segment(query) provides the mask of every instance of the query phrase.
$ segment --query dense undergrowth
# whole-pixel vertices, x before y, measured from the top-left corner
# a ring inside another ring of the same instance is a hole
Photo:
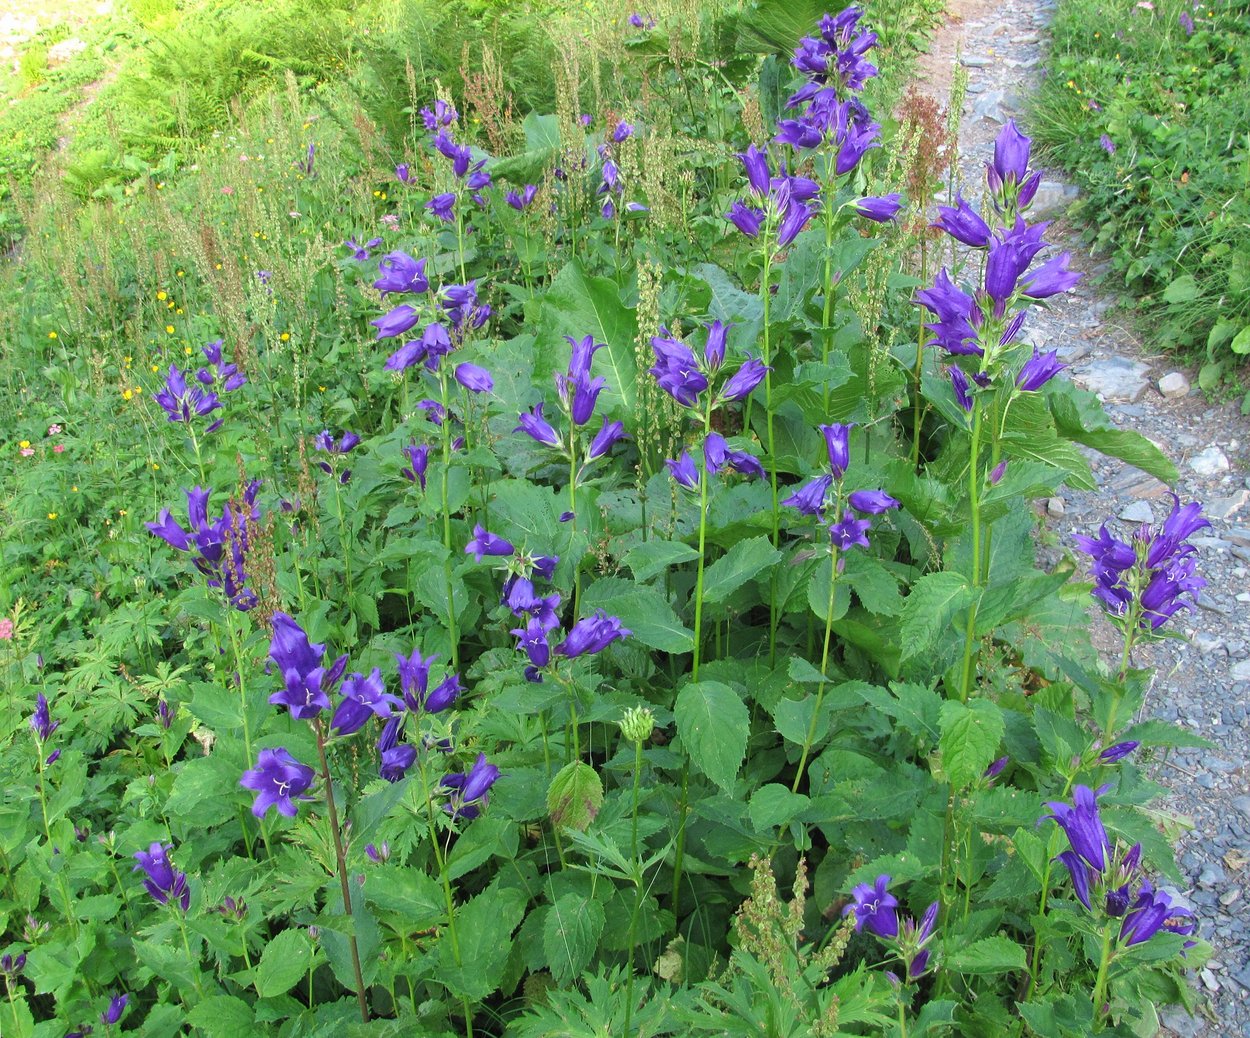
[[[1092,483],[1084,446],[1172,478],[1156,447],[1109,424],[1095,398],[1058,379],[1059,360],[1028,346],[1028,313],[1077,279],[1027,219],[1034,175],[1028,139],[1010,124],[998,141],[988,182],[946,197],[958,119],[901,89],[901,71],[934,15],[923,3],[828,17],[804,3],[617,11],[546,10],[526,27],[550,66],[523,97],[485,49],[426,95],[415,68],[395,124],[371,114],[353,80],[310,85],[295,68],[175,163],[81,202],[48,188],[23,207],[27,233],[5,270],[0,588],[2,1033],[409,1034],[1073,1035],[1151,1033],[1159,1004],[1193,1001],[1182,974],[1208,952],[1175,881],[1170,845],[1180,823],[1153,808],[1148,757],[1189,737],[1136,716],[1147,681],[1132,653],[1203,587],[1187,537],[1206,524],[1193,503],[1133,532],[1081,540],[1093,583],[1036,566],[1031,497]],[[1087,636],[1090,588],[1125,636],[1120,666],[1103,668]]]
[[[1036,134],[1048,157],[1070,171],[1084,191],[1074,213],[1087,223],[1092,244],[1105,251],[1151,329],[1150,339],[1161,348],[1182,350],[1203,358],[1199,382],[1212,391],[1226,378],[1235,386],[1246,379],[1245,355],[1250,354],[1250,126],[1245,117],[1250,108],[1250,12],[1242,5],[1166,0],[1156,3],[1089,4],[1083,0],[1063,0],[1055,16],[1044,84],[1031,115]],[[1250,393],[1242,409],[1250,414]]]

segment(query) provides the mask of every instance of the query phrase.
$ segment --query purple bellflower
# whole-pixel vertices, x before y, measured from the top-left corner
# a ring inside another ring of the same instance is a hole
[[[51,721],[49,703],[44,693],[40,691],[37,695],[35,710],[30,719],[30,725],[37,739],[41,743],[46,742],[60,725],[60,721]]]
[[[479,525],[475,525],[473,538],[468,544],[465,549],[466,554],[473,554],[476,562],[481,562],[484,556],[502,557],[512,555],[516,552],[513,544],[503,538],[489,532]]]
[[[404,452],[408,459],[410,465],[400,470],[400,474],[411,482],[419,482],[422,490],[426,490],[426,477],[431,449],[430,445],[418,445],[412,443],[404,448]]]
[[[354,673],[344,680],[341,687],[342,699],[332,718],[331,727],[341,735],[350,735],[360,730],[372,714],[389,721],[394,709],[402,710],[406,704],[395,696],[386,694],[380,668],[375,667],[367,677],[360,673]]]
[[[554,649],[557,653],[571,659],[586,654],[597,654],[614,641],[625,638],[632,633],[629,629],[624,628],[618,618],[607,616],[603,610],[597,610],[592,616],[582,618],[575,623],[564,640]]]
[[[278,611],[273,618],[273,634],[269,655],[281,675],[285,687],[269,697],[270,704],[288,706],[294,719],[314,719],[321,711],[330,707],[329,695],[344,672],[349,657],[345,654],[339,657],[327,668],[324,664],[326,646],[322,643],[310,643],[307,634],[290,615]]]
[[[145,872],[144,885],[150,895],[160,904],[178,904],[184,912],[189,908],[190,896],[186,874],[175,869],[169,860],[168,853],[173,845],[166,846],[154,841],[148,851],[137,851],[134,856],[138,863],[132,870]]]
[[[379,261],[379,271],[381,276],[373,282],[373,287],[381,292],[384,297],[388,293],[411,293],[422,294],[429,290],[429,280],[425,273],[426,259],[418,260],[401,251],[396,251],[389,254]]]
[[[484,754],[479,754],[469,772],[445,774],[440,785],[451,795],[443,808],[453,819],[462,818],[469,820],[476,818],[487,804],[489,791],[501,774],[497,766],[488,763]]]
[[[240,785],[257,793],[252,809],[254,815],[259,818],[263,817],[271,807],[276,807],[280,813],[289,817],[295,817],[298,813],[292,798],[307,799],[304,794],[311,785],[315,774],[313,769],[296,761],[285,748],[262,749],[259,754],[256,768],[246,771],[240,779]]]
[[[855,912],[855,930],[860,933],[865,926],[875,935],[885,938],[897,937],[899,930],[897,913],[898,901],[888,890],[891,876],[883,874],[877,877],[874,885],[860,884],[853,889],[852,902],[843,909],[843,915]]]
[[[100,1015],[101,1024],[111,1027],[119,1022],[129,1001],[129,995],[124,993],[112,997],[107,1008]]]

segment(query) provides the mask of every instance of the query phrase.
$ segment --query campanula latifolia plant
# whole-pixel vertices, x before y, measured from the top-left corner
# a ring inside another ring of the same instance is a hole
[[[0,750],[14,835],[0,840],[0,1031],[20,1035],[93,1029],[335,1035],[358,1026],[432,1035],[695,1034],[869,1035],[990,1034],[1025,1023],[1039,1035],[1133,1034],[1150,1023],[1150,1001],[1185,1001],[1184,973],[1207,955],[1199,912],[1183,900],[1148,776],[1156,751],[1188,737],[1137,719],[1149,674],[1132,668],[1134,650],[1201,596],[1201,505],[1176,502],[1161,524],[1084,531],[1073,550],[1090,558],[1093,595],[1037,559],[1032,498],[1093,483],[1084,448],[1107,451],[1168,482],[1176,474],[1158,448],[1109,420],[1030,334],[1029,313],[1077,282],[1030,213],[1040,168],[1021,126],[1004,127],[978,190],[967,186],[924,217],[968,261],[919,276],[896,218],[921,212],[885,111],[900,68],[867,12],[850,6],[788,33],[767,60],[731,42],[774,34],[757,4],[734,12],[638,13],[552,32],[543,106],[525,110],[488,49],[467,51],[454,98],[414,60],[406,115],[373,127],[362,113],[273,125],[273,148],[224,139],[163,196],[118,205],[178,225],[159,246],[162,263],[129,259],[138,311],[120,316],[89,364],[74,347],[43,345],[47,395],[23,397],[12,457],[19,522],[1,543],[17,592],[0,583],[0,676],[9,699]],[[1087,630],[1100,611],[1123,632],[1120,667],[1100,661]],[[130,396],[89,399],[114,369]],[[405,83],[404,63],[373,78]]]

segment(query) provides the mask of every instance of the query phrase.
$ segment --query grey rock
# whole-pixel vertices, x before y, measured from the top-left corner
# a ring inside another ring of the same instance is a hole
[[[1067,346],[1059,347],[1057,351],[1060,360],[1065,363],[1071,365],[1085,358],[1090,352],[1087,346],[1080,344],[1075,344]],[[1045,343],[1037,343],[1040,349]]]
[[[1240,527],[1225,531],[1224,536],[1233,543],[1245,546],[1250,546],[1250,529]]]
[[[1232,808],[1249,818],[1250,818],[1250,795],[1245,795],[1234,798],[1231,802]]]
[[[1193,646],[1201,653],[1205,655],[1216,652],[1222,652],[1226,649],[1224,639],[1204,632],[1196,632],[1192,639]]]
[[[1030,216],[1037,218],[1055,214],[1062,210],[1079,196],[1079,189],[1074,185],[1066,185],[1058,182],[1042,180],[1031,205]]]
[[[1211,477],[1227,472],[1231,467],[1228,459],[1218,446],[1211,445],[1189,459],[1189,468],[1200,476]]]
[[[1242,489],[1230,497],[1216,498],[1205,503],[1203,510],[1208,517],[1226,520],[1244,508],[1250,501],[1250,490]]]
[[[1049,516],[1057,518],[1064,515],[1066,508],[1064,499],[1060,497],[1053,497],[1048,499],[1046,509]]]
[[[1190,538],[1190,541],[1194,546],[1204,550],[1221,550],[1230,548],[1232,546],[1230,542],[1222,538],[1207,536],[1199,536]]]
[[[1172,1008],[1161,1013],[1159,1019],[1164,1026],[1180,1038],[1199,1038],[1202,1032],[1202,1023],[1179,1008]]]
[[[1121,401],[1136,402],[1148,386],[1149,364],[1117,356],[1094,360],[1074,376],[1074,380],[1107,401]]]
[[[1010,43],[1020,45],[1030,45],[1037,44],[1040,38],[1037,33],[1026,33],[1021,35],[1011,37]]]
[[[1234,887],[1227,891],[1218,898],[1219,902],[1222,906],[1226,907],[1230,906],[1240,898],[1242,892],[1240,887]]]
[[[993,63],[992,59],[984,56],[965,55],[960,58],[960,63],[967,68],[981,69],[990,67]]]
[[[1160,393],[1167,399],[1176,399],[1186,396],[1190,391],[1190,383],[1184,374],[1179,372],[1171,372],[1161,378],[1157,384]]]
[[[1136,499],[1119,512],[1119,518],[1127,522],[1140,523],[1153,523],[1153,509],[1148,502]]]
[[[1227,879],[1221,864],[1210,862],[1205,865],[1198,878],[1197,883],[1199,887],[1211,888],[1223,884]]]
[[[1234,682],[1250,681],[1250,660],[1242,660],[1232,666],[1230,670],[1230,677]]]

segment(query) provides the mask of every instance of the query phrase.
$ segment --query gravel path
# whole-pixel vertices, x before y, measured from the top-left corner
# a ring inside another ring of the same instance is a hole
[[[1075,232],[1061,221],[1064,208],[1077,192],[1053,170],[1041,187],[1033,214],[1055,220],[1047,239],[1073,252],[1073,266],[1087,273],[1080,286],[1045,310],[1035,310],[1026,326],[1038,346],[1059,351],[1076,383],[1100,394],[1114,423],[1148,436],[1175,462],[1181,477],[1174,491],[1185,501],[1200,499],[1213,527],[1192,540],[1200,549],[1199,569],[1208,582],[1198,610],[1179,614],[1172,626],[1189,641],[1163,641],[1136,651],[1134,663],[1156,669],[1145,714],[1179,723],[1212,742],[1212,749],[1176,751],[1159,767],[1156,778],[1170,790],[1164,809],[1192,821],[1193,829],[1181,841],[1177,856],[1188,885],[1182,892],[1201,919],[1201,934],[1215,945],[1212,960],[1192,977],[1201,1009],[1196,1019],[1177,1009],[1162,1014],[1166,1034],[1207,1038],[1250,1035],[1250,722],[1250,475],[1250,423],[1231,405],[1211,406],[1194,386],[1195,374],[1173,359],[1150,352],[1115,315],[1116,297],[1096,283],[1107,267],[1088,255]],[[1045,66],[1046,30],[1054,0],[1025,0],[1013,6],[977,0],[953,0],[948,21],[922,64],[918,87],[945,103],[957,55],[969,77],[959,153],[967,195],[978,198],[983,182],[983,164],[1005,119],[1017,116]],[[1073,493],[1042,503],[1060,550],[1070,550],[1072,533],[1094,533],[1105,518],[1121,537],[1140,522],[1163,519],[1171,505],[1167,487],[1139,471],[1091,452],[1098,493]],[[1101,620],[1095,636],[1111,663],[1118,663],[1118,634]]]

